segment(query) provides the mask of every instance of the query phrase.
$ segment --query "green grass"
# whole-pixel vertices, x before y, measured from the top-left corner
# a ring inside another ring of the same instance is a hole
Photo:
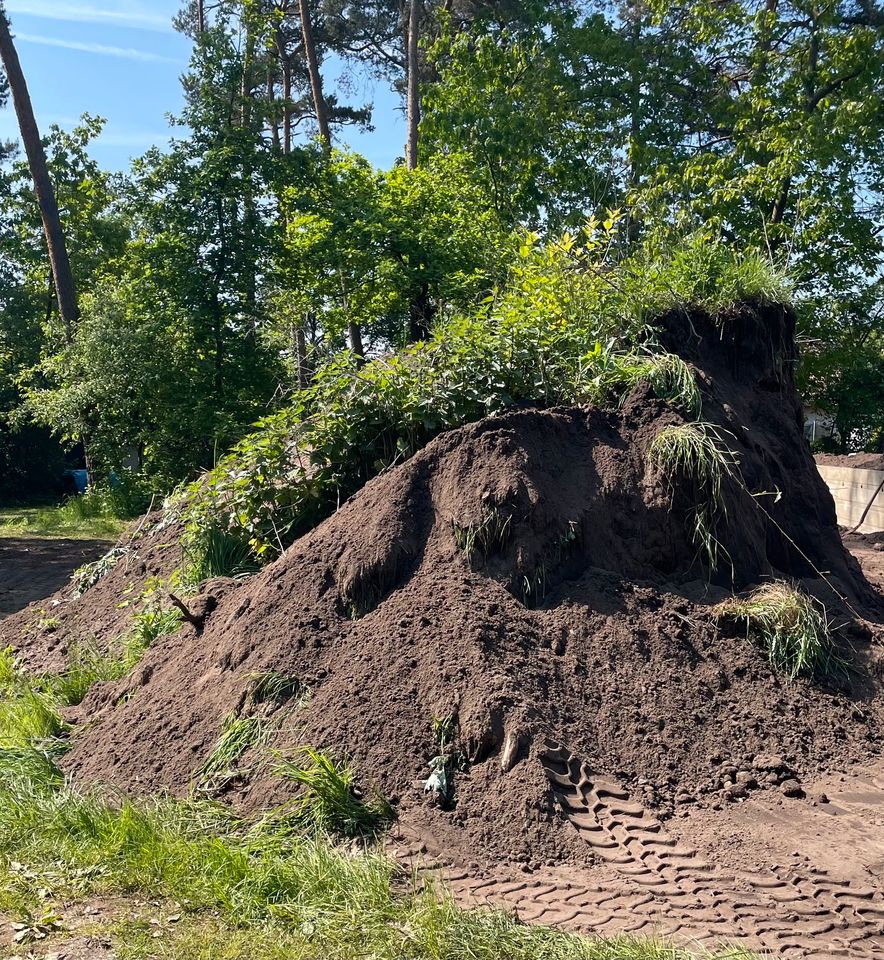
[[[199,784],[202,789],[208,791],[217,790],[239,774],[238,765],[241,758],[247,751],[264,742],[269,734],[265,721],[259,716],[239,717],[233,714],[224,719],[219,737],[199,773]]]
[[[287,807],[285,813],[300,829],[309,835],[331,834],[347,837],[372,837],[393,820],[393,810],[381,796],[375,794],[368,798],[359,797],[355,790],[353,773],[346,763],[336,760],[328,754],[305,745],[299,752],[297,760],[282,757],[277,762],[275,773],[282,778],[298,784],[300,790],[297,796]]]
[[[673,491],[679,481],[687,480],[693,483],[696,503],[692,510],[690,531],[692,540],[709,571],[714,571],[718,565],[720,545],[717,535],[718,524],[726,515],[722,492],[723,477],[731,474],[736,465],[735,455],[726,447],[713,425],[700,422],[692,422],[675,426],[665,427],[656,434],[649,448],[648,457],[661,468]]]
[[[795,585],[782,581],[774,581],[760,587],[745,598],[732,598],[716,606],[715,613],[717,618],[745,623],[748,632],[765,650],[772,665],[793,679],[799,676],[824,676],[838,670],[840,662],[834,653],[828,622],[824,608]]]
[[[377,827],[381,806],[360,802],[353,792],[352,772],[317,751],[305,750],[300,763],[282,761],[282,773],[303,787],[299,800],[254,822],[242,820],[220,803],[163,797],[141,800],[76,791],[64,780],[54,762],[63,745],[57,695],[44,679],[27,677],[6,651],[0,658],[0,704],[15,707],[5,713],[0,742],[0,911],[29,925],[53,914],[53,904],[102,895],[131,896],[175,903],[182,920],[155,938],[156,926],[125,919],[114,933],[119,956],[133,960],[163,957],[178,960],[247,960],[551,960],[686,960],[690,955],[660,944],[623,938],[592,940],[538,926],[526,926],[504,911],[459,909],[447,892],[408,873],[378,849],[366,844],[337,848],[324,830]],[[52,944],[65,940],[53,922]],[[34,722],[45,706],[51,722]],[[40,708],[35,710],[34,692],[40,688]]]
[[[289,829],[251,828],[216,805],[186,801],[155,800],[138,803],[118,798],[113,804],[24,776],[6,777],[0,786],[0,861],[23,863],[27,868],[0,879],[0,909],[65,896],[73,886],[79,896],[120,890],[180,902],[191,916],[162,943],[148,943],[147,927],[128,924],[124,956],[195,957],[285,957],[291,960],[402,960],[616,960],[672,960],[689,956],[663,945],[626,939],[590,940],[542,927],[524,925],[506,912],[459,909],[442,889],[434,889],[402,872],[390,858],[370,849],[356,854],[335,848],[325,837],[299,836]]]
[[[33,507],[0,507],[0,537],[18,537],[115,540],[119,538],[125,529],[128,521],[112,515],[82,510],[81,497],[71,499],[60,505]]]

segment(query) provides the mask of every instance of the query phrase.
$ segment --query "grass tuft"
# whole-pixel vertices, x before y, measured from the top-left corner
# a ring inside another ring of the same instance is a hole
[[[257,568],[248,542],[236,532],[216,524],[211,523],[188,528],[182,543],[184,550],[183,578],[187,585],[194,586],[212,578],[240,576],[254,572]]]
[[[722,442],[714,425],[701,422],[693,422],[664,428],[654,437],[648,452],[649,459],[660,467],[668,479],[672,491],[678,479],[688,479],[694,483],[696,504],[692,511],[691,538],[708,570],[713,573],[718,567],[720,544],[717,535],[718,524],[727,515],[722,493],[723,478],[731,474],[736,466],[736,457]]]
[[[796,585],[783,581],[774,581],[760,587],[745,598],[732,598],[716,606],[715,611],[716,618],[746,623],[747,630],[764,648],[772,665],[793,679],[800,675],[821,676],[831,674],[840,664],[834,653],[828,622],[824,609],[812,598],[800,591]]]
[[[476,554],[484,560],[503,549],[509,539],[511,531],[511,516],[505,514],[496,506],[485,511],[483,517],[479,522],[462,525],[453,520],[452,525],[455,541],[468,560],[472,563]]]
[[[232,713],[223,721],[220,735],[200,771],[199,778],[200,787],[205,790],[214,791],[219,789],[239,775],[238,763],[247,751],[266,741],[269,731],[262,717],[240,717]]]
[[[348,837],[371,836],[377,833],[393,819],[393,812],[386,800],[376,794],[365,801],[355,790],[353,773],[345,763],[339,762],[324,752],[305,745],[299,752],[300,763],[286,758],[280,758],[275,769],[276,775],[300,785],[301,790],[291,805],[289,813],[295,823],[309,834],[332,834]]]

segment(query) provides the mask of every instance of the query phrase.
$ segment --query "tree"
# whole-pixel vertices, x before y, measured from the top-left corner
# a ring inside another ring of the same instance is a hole
[[[28,90],[11,34],[9,22],[4,10],[0,7],[0,59],[3,63],[12,96],[41,214],[58,302],[68,339],[72,336],[78,317],[76,290],[61,225],[55,195],[49,175],[45,157]]]
[[[347,324],[358,322],[370,346],[376,349],[424,338],[438,311],[463,307],[487,292],[499,276],[506,234],[488,198],[473,176],[471,166],[462,156],[436,157],[414,171],[400,165],[387,172],[376,171],[364,158],[335,151],[327,160],[317,159],[311,174],[287,192],[288,231],[284,271],[285,285],[298,299],[299,311],[317,316],[329,349],[340,343]]]

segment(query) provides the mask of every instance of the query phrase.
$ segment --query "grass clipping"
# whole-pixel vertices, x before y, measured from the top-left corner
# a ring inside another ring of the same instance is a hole
[[[825,611],[811,598],[799,590],[796,585],[783,581],[774,581],[760,587],[745,598],[734,598],[717,605],[714,611],[717,619],[746,623],[747,633],[765,648],[771,665],[793,679],[801,675],[817,676],[830,674],[837,663]]]

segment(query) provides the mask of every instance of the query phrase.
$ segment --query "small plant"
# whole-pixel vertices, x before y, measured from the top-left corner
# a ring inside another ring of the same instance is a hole
[[[793,679],[801,675],[828,675],[839,662],[834,653],[829,627],[824,608],[794,585],[784,581],[774,581],[760,587],[746,598],[734,598],[717,605],[714,611],[717,618],[745,623],[748,634],[753,636],[764,648],[772,665]]]
[[[105,652],[100,651],[94,639],[72,644],[68,657],[68,668],[63,674],[47,678],[44,682],[57,701],[63,706],[72,706],[81,703],[89,689],[97,682],[118,680],[127,673],[131,665],[121,651],[113,648]]]
[[[681,477],[694,481],[696,504],[693,511],[691,538],[711,573],[717,568],[720,545],[716,533],[719,521],[727,516],[722,494],[723,478],[732,474],[736,466],[736,457],[722,442],[714,425],[701,422],[693,422],[663,428],[654,438],[648,451],[649,459],[659,465],[669,480],[670,489],[674,489],[675,479]]]
[[[38,916],[29,915],[24,920],[10,924],[14,932],[12,939],[13,943],[22,945],[37,942],[45,939],[51,934],[64,929],[61,921],[61,917],[50,910]]]
[[[254,685],[251,692],[252,700],[256,703],[268,703],[278,704],[291,699],[299,703],[303,703],[309,695],[309,688],[297,678],[289,676],[278,671],[270,670],[265,672],[257,673],[251,675]]]
[[[547,570],[545,562],[541,562],[532,572],[523,575],[519,585],[518,594],[521,601],[526,607],[533,608],[542,604],[545,599],[547,591]]]
[[[279,777],[297,784],[302,788],[292,804],[290,815],[297,825],[311,833],[331,833],[347,837],[372,836],[393,819],[393,812],[388,802],[376,793],[366,800],[355,790],[353,773],[346,763],[337,761],[326,753],[305,745],[299,752],[300,763],[281,757],[275,771]]]
[[[504,547],[509,537],[511,525],[511,516],[505,515],[497,506],[486,510],[481,521],[464,525],[452,522],[453,533],[458,546],[471,562],[477,552],[484,561]]]
[[[109,573],[121,560],[130,553],[130,548],[126,546],[115,546],[97,560],[82,566],[75,570],[71,578],[71,582],[73,586],[72,599],[77,599]]]
[[[193,586],[216,577],[226,577],[246,575],[255,571],[257,567],[249,543],[234,531],[213,523],[188,528],[182,542],[184,550],[184,581]]]
[[[433,718],[432,723],[433,735],[437,745],[437,754],[429,760],[430,774],[424,784],[424,791],[438,795],[444,807],[450,805],[454,798],[454,772],[462,766],[461,757],[451,749],[456,731],[456,717],[449,716],[444,718]]]

